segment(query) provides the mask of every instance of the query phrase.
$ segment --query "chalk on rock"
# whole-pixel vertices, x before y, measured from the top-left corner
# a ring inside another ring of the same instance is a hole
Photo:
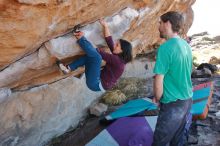
[[[7,97],[11,95],[11,90],[8,88],[0,88],[0,103],[4,101]]]

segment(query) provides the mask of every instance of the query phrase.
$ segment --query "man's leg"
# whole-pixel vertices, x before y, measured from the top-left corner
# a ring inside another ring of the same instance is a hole
[[[173,138],[177,132],[179,128],[181,128],[182,123],[183,125],[182,121],[185,117],[187,113],[189,105],[185,105],[189,103],[184,103],[187,102],[182,100],[178,100],[175,102],[168,103],[166,104],[162,104],[160,110],[157,122],[156,127],[154,134],[153,146],[165,146],[170,143]]]
[[[183,146],[186,142],[186,138],[184,134],[184,132],[187,120],[187,116],[189,115],[191,107],[192,101],[193,100],[187,100],[184,104],[184,110],[186,111],[186,115],[183,117],[182,122],[179,129],[178,129],[173,138],[171,141],[170,146]]]
[[[87,57],[88,56],[85,56],[81,57],[78,59],[74,61],[68,65],[69,67],[72,71],[76,69],[81,66],[85,65]]]

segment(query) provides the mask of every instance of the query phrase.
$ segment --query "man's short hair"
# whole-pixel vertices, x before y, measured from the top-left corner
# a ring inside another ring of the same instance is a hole
[[[172,28],[173,31],[179,33],[182,28],[184,20],[183,15],[178,12],[172,11],[170,11],[164,14],[160,17],[163,22],[166,23],[168,20],[171,24]]]

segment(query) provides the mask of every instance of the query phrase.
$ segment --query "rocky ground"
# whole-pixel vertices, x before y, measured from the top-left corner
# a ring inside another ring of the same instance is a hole
[[[209,109],[208,117],[204,120],[198,121],[193,124],[191,128],[191,141],[196,141],[197,138],[198,142],[196,145],[201,146],[219,146],[220,144],[220,91],[220,77],[219,75],[215,75],[210,78],[206,79],[193,79],[193,80],[195,84],[202,81],[211,80],[214,82],[214,90],[212,98],[212,103]],[[196,66],[202,63],[209,63],[213,65],[216,65],[219,70],[220,65],[220,36],[210,36],[207,32],[203,32],[203,33],[193,35],[192,38],[191,44],[193,51],[194,61],[194,65]],[[216,74],[220,74],[218,69]]]
[[[219,146],[220,144],[220,115],[218,114],[217,114],[220,110],[220,75],[214,75],[213,77],[209,78],[197,79],[193,79],[193,83],[196,84],[208,81],[213,81],[214,85],[213,93],[212,97],[212,101],[207,118],[204,120],[198,120],[193,122],[190,133],[189,142],[193,142],[192,143],[190,146],[196,145],[199,146]]]
[[[213,81],[214,85],[212,101],[207,118],[204,120],[200,120],[194,121],[190,129],[189,143],[191,142],[190,146],[220,146],[220,76],[219,71],[208,78],[201,78],[193,79],[193,84],[196,84],[208,81]],[[105,98],[100,99],[100,102],[105,102],[112,103],[112,101],[117,101],[114,103],[118,105],[109,105],[106,113],[113,111],[118,108],[120,104],[122,104],[126,101],[137,98],[148,97],[152,95],[152,87],[153,79],[151,78],[146,79],[132,78],[125,78],[121,79],[117,86],[111,91],[104,95]],[[71,129],[67,132],[59,137],[55,138],[46,145],[50,146],[82,146],[84,145],[98,134],[98,133],[106,127],[99,124],[99,117],[94,116],[88,114],[85,120],[80,122],[77,128]],[[202,63],[209,63],[214,64],[218,66],[220,65],[220,37],[211,37],[206,33],[203,33],[192,36],[191,45],[193,49],[194,61],[194,66],[198,65]],[[119,101],[114,98],[115,96],[120,96]],[[107,97],[108,101],[105,100]]]
[[[208,32],[203,32],[203,33],[192,35],[194,36],[191,36],[192,41],[191,39],[190,45],[192,46],[193,55],[194,59],[194,64],[197,65],[201,64],[202,63],[209,63],[217,65],[220,67],[220,36],[212,36],[207,33]]]

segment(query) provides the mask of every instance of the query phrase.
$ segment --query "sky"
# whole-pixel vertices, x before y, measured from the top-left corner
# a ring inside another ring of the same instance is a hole
[[[193,23],[188,33],[188,35],[190,35],[206,31],[208,31],[209,34],[214,35],[220,35],[220,0],[196,0],[192,7],[194,12],[194,18]]]

